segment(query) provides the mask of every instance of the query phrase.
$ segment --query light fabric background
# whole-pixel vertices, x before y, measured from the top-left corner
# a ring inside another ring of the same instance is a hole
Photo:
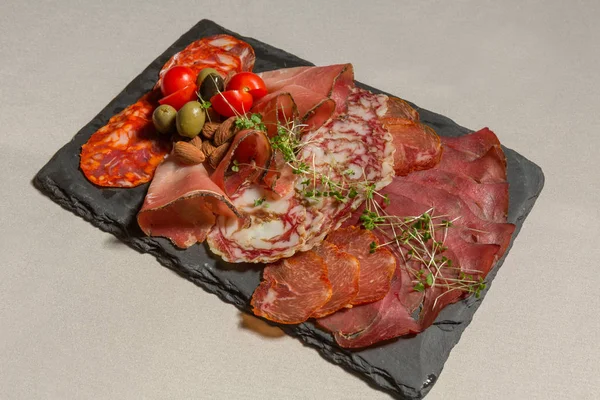
[[[34,189],[29,181],[48,159],[163,50],[201,18],[208,18],[243,35],[254,37],[319,64],[353,62],[357,79],[410,100],[474,130],[489,125],[504,143],[540,165],[546,174],[546,186],[479,311],[453,351],[428,399],[599,399],[599,216],[600,36],[599,1],[378,1],[274,2],[92,1],[3,1],[0,5],[0,195],[0,399],[390,399],[387,395],[320,357],[317,352],[290,338],[266,338],[241,327],[239,311],[159,265],[153,257],[137,253],[49,200]]]

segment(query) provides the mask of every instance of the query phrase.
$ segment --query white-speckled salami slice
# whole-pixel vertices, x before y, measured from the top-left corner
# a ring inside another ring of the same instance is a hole
[[[348,101],[348,112],[338,116],[314,132],[310,132],[302,139],[308,143],[300,154],[300,158],[314,166],[316,170],[331,177],[338,182],[344,179],[351,185],[366,181],[374,185],[374,190],[380,190],[391,182],[394,176],[393,163],[395,150],[390,133],[384,128],[379,118],[387,111],[387,96],[374,94],[362,89],[356,88],[351,91]],[[307,250],[320,243],[329,232],[336,229],[350,216],[351,212],[366,199],[360,193],[354,200],[343,203],[331,197],[324,198],[310,207],[306,214],[321,215],[322,224],[307,227],[308,240],[302,250]],[[341,175],[341,172],[351,170],[352,174]]]

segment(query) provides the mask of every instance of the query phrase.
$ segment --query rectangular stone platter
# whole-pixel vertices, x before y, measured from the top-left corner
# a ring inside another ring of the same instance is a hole
[[[143,201],[148,185],[130,189],[99,188],[88,182],[79,169],[80,148],[97,129],[106,124],[110,117],[135,101],[155,85],[159,69],[170,57],[193,41],[203,37],[221,33],[228,33],[248,42],[254,48],[257,57],[254,71],[260,71],[312,64],[293,55],[251,38],[242,37],[208,20],[201,20],[157,58],[94,118],[76,134],[72,140],[59,150],[34,178],[33,184],[55,202],[101,229],[111,233],[138,251],[151,253],[165,266],[244,311],[249,311],[249,300],[260,279],[261,268],[250,265],[234,267],[212,257],[203,245],[194,246],[186,250],[175,249],[166,239],[145,237],[137,226],[136,215]],[[447,307],[440,315],[434,325],[422,333],[413,337],[397,339],[378,346],[357,351],[350,351],[339,348],[328,334],[318,329],[311,323],[282,327],[286,332],[313,347],[326,359],[341,366],[365,380],[375,388],[386,391],[398,399],[419,399],[426,395],[436,381],[451,350],[458,340],[485,296],[485,291],[479,299],[472,297]],[[543,187],[544,177],[539,167],[514,151],[504,148],[507,157],[510,204],[508,220],[518,226],[511,240],[514,240]],[[422,121],[432,127],[442,136],[458,136],[471,132],[447,118],[415,106],[420,113]],[[492,281],[502,263],[502,258],[488,276],[488,281]],[[375,92],[381,91],[361,85]]]

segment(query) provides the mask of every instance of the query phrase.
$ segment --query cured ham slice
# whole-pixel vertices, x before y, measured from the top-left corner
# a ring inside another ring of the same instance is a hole
[[[336,109],[336,104],[334,100],[330,98],[306,88],[298,85],[289,85],[277,91],[270,93],[253,106],[253,112],[260,112],[265,107],[264,104],[271,102],[273,98],[283,95],[287,95],[291,97],[294,103],[297,108],[300,122],[306,125],[305,130],[312,130],[317,129],[330,118],[332,117]],[[274,121],[283,121],[286,119],[279,117]],[[281,105],[278,110],[282,109]]]
[[[402,299],[407,297],[412,291],[412,283],[407,274],[398,268],[393,277],[390,289],[382,300],[372,303],[341,310],[329,316],[317,320],[317,324],[328,331],[332,332],[337,343],[344,348],[359,348],[369,346],[376,343],[401,336],[417,333],[421,331],[421,325],[411,317],[411,311],[403,304]]]
[[[322,67],[297,67],[264,72],[259,74],[264,81],[269,92],[274,92],[279,91],[291,85],[300,86],[326,98],[330,98],[336,103],[336,112],[341,113],[345,111],[346,107],[346,100],[351,90],[354,86],[354,74],[352,64],[341,64]]]
[[[386,113],[380,117],[384,127],[391,133],[396,151],[394,157],[394,169],[397,175],[404,176],[414,171],[426,170],[433,167],[439,163],[442,152],[441,142],[439,137],[432,128],[419,122],[419,116],[417,111],[412,108],[409,104],[402,100],[397,98],[390,98],[387,103],[387,108]]]
[[[328,274],[328,278],[332,286],[332,296],[328,301],[311,315],[314,318],[319,318],[330,314],[350,304],[357,294],[359,289],[359,283],[360,263],[358,259],[346,252],[342,251],[336,246],[326,241],[324,241],[321,245],[314,248],[313,252],[322,258],[327,266]]]
[[[327,267],[323,259],[313,252],[299,253],[291,257],[266,266],[263,272],[263,277],[260,284],[253,294],[251,304],[254,314],[275,322],[286,324],[297,324],[305,321],[329,300],[332,294],[332,288],[327,275]]]
[[[356,227],[349,227],[336,230],[328,235],[327,242],[334,244],[341,250],[352,255],[357,258],[360,264],[360,270],[358,284],[359,289],[357,295],[349,303],[355,305],[376,301],[382,299],[389,292],[391,279],[396,268],[396,259],[389,250],[383,248],[379,248],[373,251],[371,246],[372,242],[379,246],[379,241],[375,235],[369,231],[361,230]]]
[[[150,186],[142,207],[137,217],[138,224],[144,233],[149,236],[159,236],[168,238],[177,247],[186,248],[196,243],[204,241],[208,233],[215,222],[215,214],[235,217],[240,215],[219,187],[211,181],[206,170],[202,164],[192,165],[183,165],[178,163],[175,158],[169,157],[158,167],[154,178]]]
[[[157,107],[160,94],[159,88],[162,77],[170,67],[178,65],[188,66],[196,72],[206,67],[213,67],[225,76],[230,73],[252,70],[255,59],[253,49],[246,43],[228,35],[217,35],[195,41],[174,56],[164,65],[159,74],[159,78],[153,90],[109,120],[107,124],[94,133],[83,147],[81,152],[80,167],[89,181],[97,185],[107,187],[133,187],[149,182],[152,178],[156,168],[163,160],[170,150],[171,146],[169,142],[159,137],[154,128],[151,118],[153,111]]]

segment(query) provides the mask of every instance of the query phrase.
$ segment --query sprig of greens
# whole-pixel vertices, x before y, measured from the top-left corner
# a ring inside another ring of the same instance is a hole
[[[245,115],[237,116],[234,122],[235,127],[241,130],[248,129],[255,129],[260,130],[266,132],[267,130],[266,126],[262,121],[262,116],[257,113],[252,113],[249,117]]]

